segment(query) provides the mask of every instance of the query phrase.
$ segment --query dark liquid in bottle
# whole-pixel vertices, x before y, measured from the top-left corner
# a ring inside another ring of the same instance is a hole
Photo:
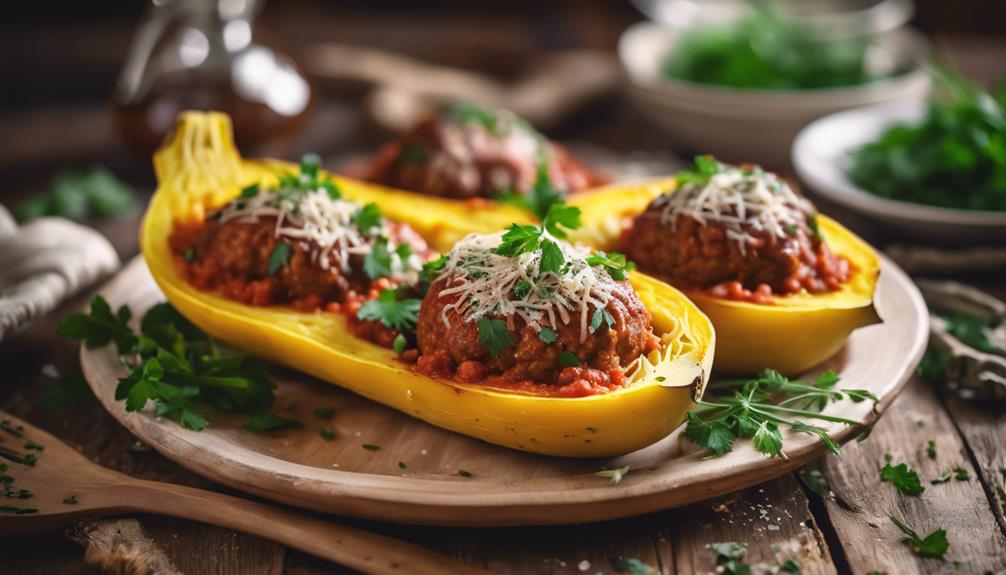
[[[254,150],[264,145],[286,141],[299,130],[313,107],[313,90],[307,104],[297,113],[290,115],[281,114],[264,102],[251,100],[240,95],[228,79],[207,75],[191,74],[183,78],[168,78],[156,82],[137,102],[124,104],[115,102],[114,117],[117,128],[129,146],[144,155],[148,155],[158,148],[172,128],[179,113],[188,110],[219,111],[229,114],[232,120],[237,145],[244,150]]]

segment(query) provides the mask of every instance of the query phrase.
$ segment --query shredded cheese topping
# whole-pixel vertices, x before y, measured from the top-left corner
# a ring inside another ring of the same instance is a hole
[[[325,270],[336,267],[344,274],[351,273],[350,257],[356,255],[365,256],[371,252],[376,242],[382,237],[387,238],[387,247],[391,260],[392,279],[407,283],[416,282],[424,261],[418,254],[411,254],[404,259],[395,251],[398,246],[390,237],[388,223],[382,219],[382,224],[363,232],[353,223],[353,217],[361,208],[360,204],[340,198],[333,198],[325,188],[310,190],[263,190],[253,197],[237,199],[226,206],[220,213],[221,222],[236,220],[241,223],[257,223],[261,217],[276,217],[274,233],[275,237],[290,240],[293,245],[300,243],[309,251],[312,263]]]
[[[439,277],[447,277],[447,286],[438,294],[442,298],[456,296],[456,300],[443,307],[441,318],[446,325],[450,325],[448,314],[455,309],[469,323],[489,314],[518,317],[537,330],[548,327],[554,330],[573,321],[579,322],[581,343],[588,335],[589,307],[604,308],[611,297],[616,282],[602,266],[590,266],[586,261],[590,249],[557,240],[546,232],[544,237],[556,242],[565,257],[567,267],[562,274],[539,272],[542,253],[540,249],[521,254],[513,258],[492,252],[501,242],[501,233],[484,235],[470,234],[457,243],[449,254]]]
[[[676,229],[678,215],[693,219],[704,226],[709,222],[716,222],[724,227],[728,239],[737,243],[742,254],[746,253],[747,246],[761,242],[752,232],[765,232],[772,238],[784,239],[792,235],[789,230],[805,224],[807,217],[814,215],[814,208],[810,202],[796,193],[787,183],[774,174],[756,168],[750,169],[724,165],[722,171],[712,175],[704,186],[688,183],[676,191],[662,195],[654,202],[664,207],[661,213],[661,223]]]

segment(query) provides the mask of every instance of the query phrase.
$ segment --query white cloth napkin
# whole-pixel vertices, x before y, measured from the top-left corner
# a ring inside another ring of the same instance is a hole
[[[80,290],[109,275],[119,267],[119,258],[110,243],[97,231],[62,218],[41,218],[19,227],[11,214],[0,204],[0,341],[11,336],[36,319],[50,312],[64,300]]]

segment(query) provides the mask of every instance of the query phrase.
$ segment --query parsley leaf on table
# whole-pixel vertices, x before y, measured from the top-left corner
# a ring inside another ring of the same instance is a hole
[[[817,435],[831,451],[839,454],[840,448],[823,427],[805,423],[802,418],[854,425],[855,421],[820,413],[829,403],[846,399],[860,401],[877,398],[865,390],[835,388],[839,377],[832,371],[824,372],[811,384],[798,380],[791,380],[775,370],[766,370],[753,379],[710,382],[709,389],[714,399],[699,401],[697,408],[688,414],[684,437],[718,455],[728,452],[737,438],[751,438],[756,450],[771,456],[782,455],[783,444],[780,426],[787,426],[796,431]]]
[[[880,474],[882,482],[890,482],[897,490],[906,495],[916,496],[921,494],[925,489],[922,485],[917,473],[904,462],[893,467],[888,460],[881,470]]]
[[[891,521],[903,532],[908,536],[907,540],[911,543],[913,551],[918,555],[924,557],[942,559],[949,548],[949,543],[944,529],[939,529],[929,534],[924,537],[920,537],[915,530],[910,527],[901,520],[893,516],[889,516]]]
[[[729,575],[751,575],[753,572],[751,566],[744,561],[747,549],[747,545],[742,543],[732,542],[713,543],[712,548],[715,554],[715,559],[717,567],[717,572]]]
[[[266,432],[284,429],[295,428],[301,427],[303,424],[298,420],[279,416],[272,413],[265,412],[251,415],[243,425],[244,429],[256,432]]]

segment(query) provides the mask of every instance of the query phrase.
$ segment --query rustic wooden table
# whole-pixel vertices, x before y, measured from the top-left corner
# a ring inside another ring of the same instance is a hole
[[[828,455],[810,467],[824,472],[833,493],[823,498],[804,486],[796,473],[713,501],[630,519],[594,524],[542,528],[464,529],[401,526],[340,519],[347,522],[427,546],[503,573],[615,573],[624,568],[623,559],[635,558],[662,573],[699,573],[715,571],[712,543],[734,541],[748,544],[747,562],[773,568],[789,557],[797,561],[803,573],[938,572],[981,573],[1006,569],[1006,416],[958,398],[954,393],[914,379],[863,443],[848,444],[840,457]],[[0,407],[42,427],[101,464],[139,477],[221,489],[140,445],[97,403],[62,409],[45,409],[38,404],[40,394],[54,385],[52,375],[77,373],[77,346],[54,335],[59,319],[87,301],[85,293],[0,347]],[[149,190],[149,164],[121,149],[111,133],[103,104],[60,104],[5,113],[0,123],[6,128],[0,143],[0,173],[12,192],[0,192],[0,201],[9,202],[43,185],[55,165],[102,161]],[[184,573],[289,574],[348,572],[342,568],[261,539],[178,519],[138,516],[148,535]],[[87,573],[82,549],[59,532],[47,535],[0,542],[0,573]],[[307,149],[332,154],[370,146],[378,140],[352,103],[329,102],[320,108],[317,122],[286,154],[292,157]],[[603,105],[601,114],[565,135],[622,149],[662,149],[662,139],[619,100]],[[916,557],[888,516],[896,515],[923,533],[944,527],[951,545],[945,561]],[[928,487],[920,497],[905,497],[879,478],[879,469],[887,452],[920,472]],[[1003,69],[1003,43],[959,42],[958,62],[982,74]],[[128,218],[96,224],[111,239],[124,260],[137,253],[138,208]],[[602,14],[573,24],[580,33],[594,39],[586,44],[609,45],[623,21],[605,21]],[[109,40],[109,29],[90,32],[95,60],[117,62],[122,40]],[[968,470],[971,479],[930,486],[927,481],[956,465]],[[873,241],[884,243],[882,229],[836,213]],[[999,297],[1006,296],[1006,276],[973,280]],[[508,39],[514,30],[497,26],[489,36]],[[58,27],[41,34],[38,44],[59,37]],[[928,440],[936,441],[937,459],[927,456]],[[363,42],[368,35],[363,28],[347,38]],[[408,22],[397,22],[400,33],[409,30]],[[401,46],[417,39],[405,33]]]

